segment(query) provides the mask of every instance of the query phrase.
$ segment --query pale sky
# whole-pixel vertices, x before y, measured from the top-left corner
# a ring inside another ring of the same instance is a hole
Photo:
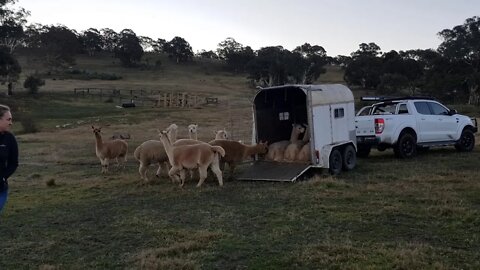
[[[54,25],[61,24],[80,32],[89,28],[110,28],[118,32],[126,28],[131,29],[139,36],[147,36],[153,39],[162,38],[169,41],[176,36],[180,36],[190,43],[194,52],[202,50],[216,50],[218,43],[230,37],[245,46],[250,46],[255,50],[268,46],[282,46],[289,50],[305,43],[323,46],[329,56],[348,55],[359,48],[360,43],[375,42],[383,51],[437,48],[442,41],[436,34],[444,29],[451,29],[455,26],[463,24],[465,19],[475,16],[480,16],[480,0],[278,0],[238,0],[234,1],[222,0],[121,0],[20,0],[14,7],[22,7],[31,12],[28,23],[39,23],[43,25]]]

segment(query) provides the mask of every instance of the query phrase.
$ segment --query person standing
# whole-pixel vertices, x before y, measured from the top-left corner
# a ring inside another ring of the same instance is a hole
[[[14,173],[18,166],[18,147],[16,139],[14,135],[10,131],[12,124],[12,115],[8,106],[0,104],[0,214],[6,202],[8,194],[8,178]]]

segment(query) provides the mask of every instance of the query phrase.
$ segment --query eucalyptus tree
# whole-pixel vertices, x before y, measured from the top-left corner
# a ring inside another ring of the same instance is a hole
[[[118,37],[118,41],[116,45],[114,50],[116,58],[119,58],[122,64],[127,67],[131,67],[136,65],[141,59],[144,53],[144,51],[141,45],[139,37],[130,29],[124,29],[119,33]]]
[[[297,47],[293,50],[293,53],[299,53],[303,59],[305,63],[301,63],[306,67],[298,67],[297,72],[303,73],[302,77],[297,80],[296,83],[305,83],[310,84],[316,81],[320,76],[322,74],[326,72],[325,65],[327,65],[329,60],[326,51],[322,46],[316,45],[311,46],[308,42],[302,45]]]
[[[351,52],[352,60],[348,65],[345,70],[344,79],[348,84],[353,85],[359,85],[365,88],[376,88],[380,83],[380,78],[382,70],[382,61],[378,55],[382,54],[379,46],[372,42],[367,44],[365,43],[361,43],[358,50],[352,53]]]
[[[83,32],[82,32],[79,38],[81,41],[83,48],[87,53],[91,56],[95,55],[96,52],[101,52],[104,47],[104,40],[101,35],[100,31],[94,28],[90,28]]]
[[[13,5],[18,1],[16,0],[0,0],[0,46],[5,47],[11,52],[19,45],[23,43],[24,33],[24,27],[27,21],[26,18],[31,14],[23,8],[14,9]]]
[[[175,59],[176,64],[177,63],[186,62],[192,61],[193,57],[193,52],[192,48],[188,42],[184,39],[180,37],[176,36],[171,41],[166,43],[164,46],[163,51],[167,53],[169,57]]]
[[[72,30],[65,26],[62,25],[52,26],[44,26],[42,31],[40,34],[40,47],[45,53],[45,64],[54,70],[66,68],[67,66],[75,64],[75,56],[81,49],[77,31]]]
[[[467,19],[462,25],[458,25],[450,29],[444,29],[437,34],[443,39],[443,41],[438,48],[439,53],[448,59],[455,66],[465,66],[462,69],[464,73],[463,79],[468,89],[469,96],[468,103],[478,105],[480,104],[480,17],[475,16]]]

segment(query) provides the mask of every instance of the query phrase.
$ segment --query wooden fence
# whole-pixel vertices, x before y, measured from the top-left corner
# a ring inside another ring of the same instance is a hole
[[[120,104],[127,103],[133,103],[137,106],[175,107],[196,107],[207,104],[218,104],[218,97],[208,97],[196,95],[188,93],[166,92],[158,90],[128,89],[93,88],[74,88],[74,95],[77,97],[107,98],[111,98],[114,103],[116,99]]]

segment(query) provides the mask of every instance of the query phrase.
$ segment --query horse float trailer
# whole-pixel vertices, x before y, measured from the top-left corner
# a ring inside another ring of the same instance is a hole
[[[295,162],[275,161],[256,158],[250,166],[246,166],[236,179],[243,180],[286,181],[294,182],[311,168],[322,168],[327,169],[333,174],[338,174],[343,170],[352,170],[356,165],[356,138],[354,96],[349,88],[340,84],[323,84],[319,85],[287,85],[263,88],[259,89],[254,97],[252,106],[253,114],[252,143],[256,143],[260,141],[267,141],[271,144],[280,141],[290,140],[293,124],[303,124],[310,137],[309,144],[305,147],[309,148],[309,160],[305,162]]]

